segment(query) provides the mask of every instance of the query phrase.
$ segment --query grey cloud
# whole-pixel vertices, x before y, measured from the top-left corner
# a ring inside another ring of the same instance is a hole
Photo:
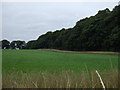
[[[3,28],[2,30],[3,30],[2,36],[3,34],[3,39],[7,39],[11,41],[17,39],[28,41],[32,39],[37,39],[38,37],[39,36],[48,31],[53,31],[58,30],[62,28],[69,28],[74,26],[77,21],[83,18],[91,16],[96,14],[98,10],[108,8],[112,9],[118,3],[112,2],[105,2],[101,3],[97,2],[91,3],[93,2],[84,3],[86,2],[76,3],[68,3],[62,2],[64,3],[55,2],[37,3],[31,3],[27,2],[19,3],[12,2],[10,3],[3,3],[3,9],[2,7],[3,15],[3,20],[2,24]]]

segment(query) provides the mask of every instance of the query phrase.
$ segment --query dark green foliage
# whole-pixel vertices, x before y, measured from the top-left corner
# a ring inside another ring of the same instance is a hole
[[[26,46],[25,48],[28,49],[33,49],[34,47],[35,40],[31,40],[33,41],[29,41]]]
[[[10,44],[10,48],[13,49],[19,48],[20,49],[24,49],[26,44],[25,45],[25,41],[21,41],[20,40],[16,41],[12,41]]]
[[[2,40],[1,43],[0,47],[1,45],[2,47],[2,49],[9,49],[10,47],[10,42],[7,40]]]
[[[113,11],[110,11],[107,7],[105,10],[101,10],[94,16],[92,16],[88,18],[83,19],[77,22],[75,26],[73,28],[58,30],[54,32],[48,32],[45,34],[40,36],[37,40],[31,41],[28,42],[26,48],[29,49],[33,49],[48,48],[61,49],[66,50],[83,51],[90,51],[88,50],[97,51],[120,51],[119,43],[120,41],[120,37],[119,39],[120,33],[120,19],[119,21],[120,15],[120,5],[114,8]]]

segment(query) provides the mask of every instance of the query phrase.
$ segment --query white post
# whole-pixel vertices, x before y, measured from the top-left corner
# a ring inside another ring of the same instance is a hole
[[[105,86],[100,75],[96,69],[96,72],[99,78],[104,90],[105,90]]]

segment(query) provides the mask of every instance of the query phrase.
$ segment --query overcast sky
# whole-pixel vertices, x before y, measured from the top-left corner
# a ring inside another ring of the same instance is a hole
[[[11,2],[4,2],[2,5],[2,39],[6,39],[10,41],[17,40],[23,40],[27,41],[36,39],[41,35],[47,32],[48,31],[52,31],[59,30],[63,28],[69,28],[74,26],[78,20],[82,19],[83,18],[95,15],[99,10],[104,10],[102,9],[109,8],[111,11],[117,4],[117,2],[75,2],[77,3],[69,2],[47,2],[34,2],[36,3],[30,2],[15,2],[17,3]]]

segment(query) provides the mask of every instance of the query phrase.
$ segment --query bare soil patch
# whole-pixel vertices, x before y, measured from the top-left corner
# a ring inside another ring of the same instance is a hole
[[[118,52],[111,52],[99,51],[68,51],[64,50],[52,49],[39,49],[42,50],[49,50],[58,52],[62,52],[73,53],[82,53],[95,54],[105,54],[116,55],[120,55],[120,53]]]

